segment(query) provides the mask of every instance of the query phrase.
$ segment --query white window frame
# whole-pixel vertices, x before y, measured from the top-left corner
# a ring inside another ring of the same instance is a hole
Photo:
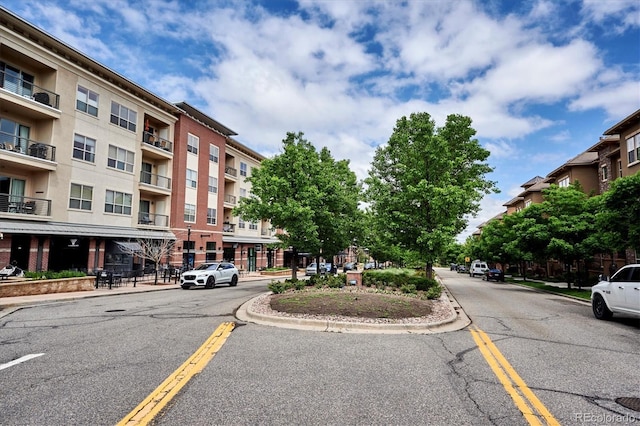
[[[135,153],[119,147],[109,144],[108,154],[107,167],[131,173],[133,173],[134,166],[135,162]]]
[[[71,183],[70,185],[69,208],[72,209],[91,211],[92,209],[92,205],[93,187],[91,186],[81,184]],[[79,194],[74,194],[74,189],[79,192]]]
[[[238,221],[238,228],[243,229],[245,228],[245,221],[241,218],[239,216]]]
[[[213,144],[210,144],[209,156],[209,160],[212,162],[217,163],[219,162],[219,147]]]
[[[240,162],[240,176],[244,176],[245,177],[247,176],[248,168],[247,164],[243,162]]]
[[[250,222],[249,225],[249,230],[256,230],[258,229],[258,225],[257,222]]]
[[[628,166],[630,166],[640,162],[640,133],[632,136],[626,139],[627,145],[627,152]]]
[[[76,100],[76,108],[77,110],[96,117],[98,116],[99,106],[99,94],[93,91],[82,86],[78,85],[77,87]]]
[[[187,142],[187,151],[192,153],[196,155],[198,154],[199,141],[199,137],[190,133],[188,133]]]
[[[211,193],[217,193],[218,189],[218,180],[217,178],[213,176],[209,176],[208,179],[208,192]]]
[[[133,196],[130,194],[118,191],[110,190],[106,190],[105,199],[105,213],[119,214],[124,215],[131,215],[132,209],[132,202]]]
[[[196,220],[196,205],[188,203],[185,203],[184,214],[184,221],[194,223]]]
[[[607,164],[603,164],[601,167],[601,169],[602,181],[605,182],[609,180],[609,169]]]
[[[197,188],[197,171],[190,169],[186,169],[186,186],[189,188]]]
[[[570,185],[570,180],[569,176],[565,176],[558,180],[558,186],[564,188],[569,187]]]
[[[207,224],[214,225],[218,224],[217,223],[217,209],[213,208],[208,208],[207,211]]]
[[[111,109],[110,122],[118,126],[133,132],[136,132],[137,120],[137,112],[114,101],[111,101]]]
[[[79,160],[95,163],[96,140],[79,134],[74,134],[73,152],[72,155],[74,159]]]

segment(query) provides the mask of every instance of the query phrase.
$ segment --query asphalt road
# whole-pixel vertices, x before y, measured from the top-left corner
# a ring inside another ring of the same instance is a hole
[[[530,423],[487,359],[477,342],[483,331],[507,363],[503,375],[516,373],[537,402],[529,402],[540,419],[541,406],[560,424],[603,424],[627,421],[640,414],[615,402],[616,397],[640,397],[640,327],[637,319],[621,318],[609,322],[595,321],[587,304],[502,283],[489,283],[442,269],[438,273],[474,323],[461,331],[430,335],[348,334],[301,331],[238,322],[232,313],[246,300],[265,291],[268,281],[242,283],[237,287],[219,287],[212,290],[167,291],[61,302],[21,309],[0,319],[0,366],[29,355],[40,355],[0,370],[0,425],[112,425],[119,422],[195,352],[219,325],[230,320],[238,324],[211,362],[179,392],[153,423],[160,425],[265,424],[352,425],[524,425]]]

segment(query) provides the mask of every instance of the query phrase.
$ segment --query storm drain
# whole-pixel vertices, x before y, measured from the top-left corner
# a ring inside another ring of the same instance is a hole
[[[640,398],[632,397],[620,397],[615,400],[615,402],[629,409],[640,412]]]
[[[126,310],[122,309],[114,309],[110,310],[107,310],[104,312],[108,313],[119,312],[123,312]]]

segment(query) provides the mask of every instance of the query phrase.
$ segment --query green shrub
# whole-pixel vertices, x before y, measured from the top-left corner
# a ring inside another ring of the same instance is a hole
[[[404,284],[400,286],[400,290],[402,293],[409,294],[417,294],[417,290],[415,285],[411,284]]]
[[[274,293],[275,294],[280,294],[285,292],[289,289],[293,287],[295,284],[290,281],[273,281],[269,284],[268,285],[268,289]]]
[[[435,286],[429,288],[425,293],[426,297],[429,299],[437,299],[441,296],[442,290],[441,286],[440,286],[437,282]]]
[[[24,277],[32,279],[54,279],[69,278],[82,277],[86,276],[86,273],[78,271],[64,270],[66,271],[24,271]]]

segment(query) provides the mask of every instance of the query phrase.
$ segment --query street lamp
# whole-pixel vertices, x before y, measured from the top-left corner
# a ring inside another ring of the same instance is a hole
[[[191,229],[191,225],[187,225],[187,237],[188,235],[187,244],[187,267],[190,268],[190,241]]]

